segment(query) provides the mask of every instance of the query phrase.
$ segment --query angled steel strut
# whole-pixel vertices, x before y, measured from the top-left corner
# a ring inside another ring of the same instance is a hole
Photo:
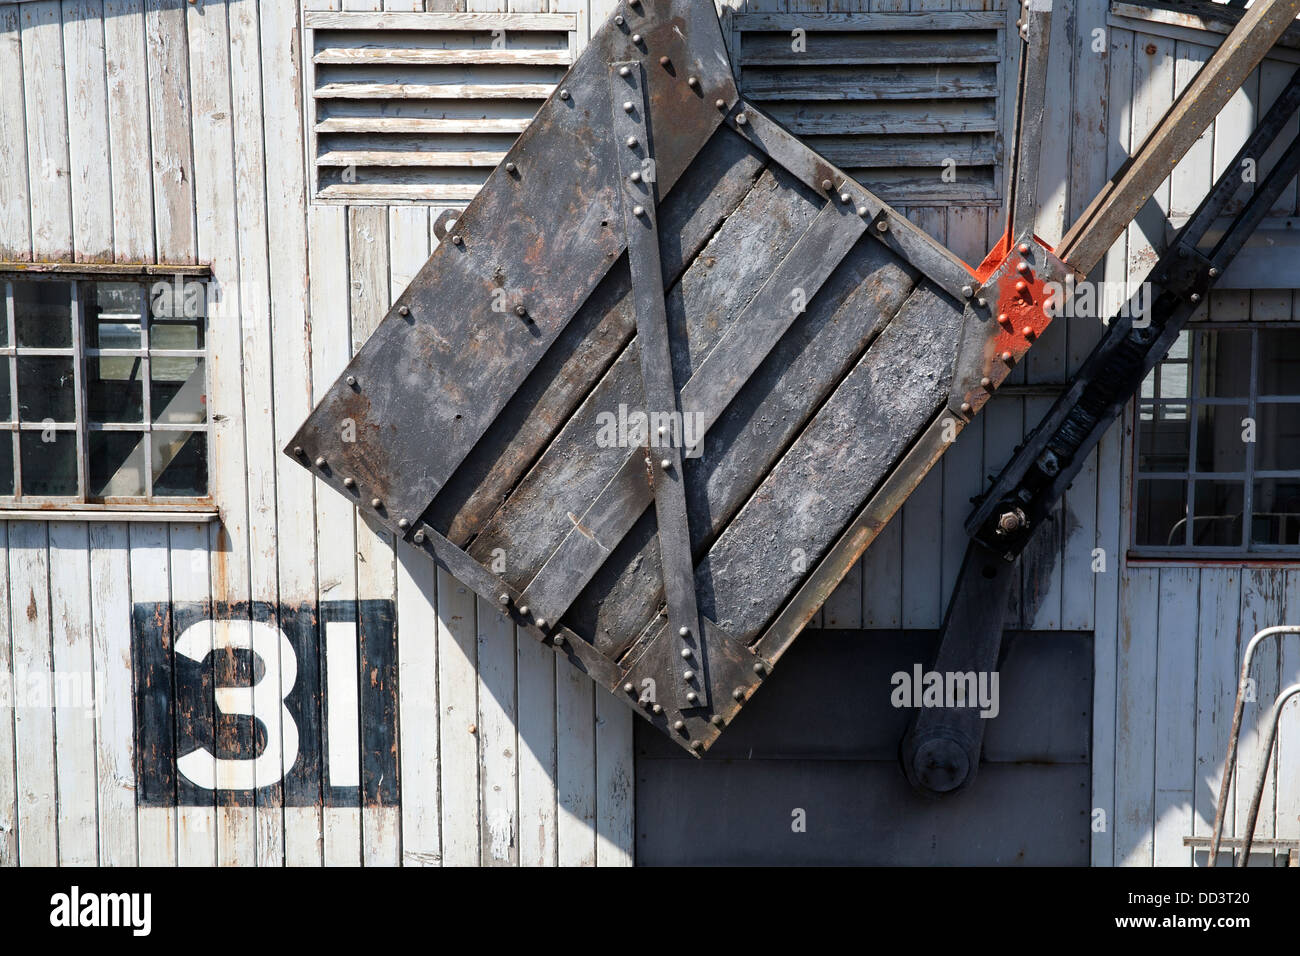
[[[1021,553],[1152,368],[1163,358],[1211,288],[1300,169],[1300,138],[1294,139],[1212,249],[1200,247],[1212,225],[1243,185],[1242,162],[1261,159],[1300,109],[1299,70],[1149,275],[1154,293],[1148,322],[1141,314],[1141,294],[1108,324],[1107,332],[1046,415],[982,497],[965,525],[971,539],[945,616],[935,669],[941,672],[987,671],[996,668],[1010,588]],[[1300,11],[1300,2],[1266,4],[1257,0],[1169,113],[1065,237],[1057,253],[1079,277],[1087,274],[1155,189]],[[976,708],[922,711],[903,740],[901,754],[904,771],[917,789],[936,794],[957,792],[969,786],[976,775],[984,727]]]

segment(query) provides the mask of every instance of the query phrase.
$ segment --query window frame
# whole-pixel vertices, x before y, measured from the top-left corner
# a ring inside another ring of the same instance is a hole
[[[184,266],[102,266],[56,263],[4,263],[0,265],[0,319],[5,324],[6,338],[0,356],[7,360],[11,409],[7,421],[0,421],[0,442],[8,434],[13,450],[14,495],[0,495],[0,520],[26,517],[57,518],[62,515],[77,516],[147,515],[152,521],[167,512],[203,521],[217,514],[212,494],[212,468],[211,343],[206,291],[201,324],[203,346],[197,349],[165,349],[168,357],[200,359],[203,363],[204,402],[202,422],[167,425],[153,421],[151,404],[152,364],[150,292],[158,283],[202,283],[206,288],[213,280],[208,267]],[[22,495],[22,458],[20,438],[24,432],[40,432],[52,427],[59,432],[76,432],[77,493],[73,495]],[[95,432],[132,432],[143,436],[145,496],[94,496],[89,493],[89,436]],[[25,356],[71,358],[73,369],[73,421],[21,421],[18,385],[18,359]],[[206,495],[164,496],[153,495],[152,450],[156,432],[201,432],[207,436]],[[16,285],[44,282],[68,285],[73,336],[69,347],[20,346],[17,339]],[[87,359],[104,357],[140,359],[141,421],[118,423],[89,422]],[[140,345],[130,348],[89,347],[86,343],[89,294],[96,284],[133,285],[139,287],[141,324]]]
[[[1257,469],[1256,457],[1261,438],[1257,430],[1255,440],[1246,444],[1243,470],[1230,472],[1201,472],[1195,467],[1198,448],[1198,411],[1204,407],[1245,407],[1244,415],[1258,426],[1260,405],[1300,405],[1300,394],[1259,396],[1261,332],[1288,330],[1300,334],[1300,323],[1284,321],[1218,320],[1190,322],[1185,331],[1190,335],[1186,362],[1189,394],[1186,398],[1145,398],[1139,393],[1132,402],[1132,427],[1128,450],[1128,508],[1127,556],[1137,561],[1213,562],[1241,564],[1263,561],[1300,561],[1300,544],[1254,544],[1251,540],[1254,517],[1254,493],[1256,480],[1275,479],[1300,481],[1300,470]],[[1195,375],[1200,352],[1200,333],[1234,331],[1250,333],[1251,368],[1245,396],[1218,397],[1198,396]],[[1232,546],[1191,544],[1196,481],[1229,481],[1242,483],[1242,542]],[[1143,480],[1177,480],[1186,483],[1183,544],[1171,546],[1141,545],[1137,540],[1140,499],[1139,482]],[[1146,473],[1139,470],[1144,409],[1163,406],[1186,406],[1189,432],[1185,470]],[[1166,363],[1163,359],[1151,373],[1158,376]]]

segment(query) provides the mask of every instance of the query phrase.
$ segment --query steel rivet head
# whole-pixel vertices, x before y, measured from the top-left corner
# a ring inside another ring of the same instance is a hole
[[[662,56],[658,59],[661,66],[667,66],[670,62],[669,56]]]
[[[987,389],[992,385],[991,378],[985,377],[981,379],[980,384],[982,388]]]
[[[745,689],[741,687],[733,688],[732,697],[738,701],[743,700],[745,696]]]
[[[695,675],[692,670],[686,670],[683,674],[683,680],[690,681],[694,679]]]
[[[960,409],[963,414],[968,414],[971,412],[972,408],[971,404],[967,402],[963,402],[960,406]]]
[[[887,220],[882,219],[878,222],[876,227],[879,232],[884,233],[889,230],[889,224]]]
[[[626,141],[627,148],[635,148],[640,144],[637,138],[633,136],[629,136]]]
[[[988,302],[987,298],[981,297],[977,300],[979,306],[983,308],[988,306]]]
[[[831,180],[827,179],[823,180],[821,184],[823,191],[829,191],[833,188],[833,184]]]
[[[371,503],[372,507],[377,510],[382,507],[382,500],[376,497],[372,499]]]
[[[618,72],[621,77],[626,77],[630,76],[631,72],[630,68],[626,66],[622,66]]]
[[[752,666],[754,673],[761,676],[766,673],[766,668],[763,662],[757,661]]]
[[[682,626],[684,627],[679,628],[679,636],[685,637],[689,636],[690,632],[688,627]]]
[[[351,477],[345,478],[343,483],[345,487],[349,488],[353,488],[355,485],[355,480]]]
[[[629,178],[633,183],[637,183],[641,182],[642,178],[640,171],[634,171],[630,174]]]
[[[623,104],[623,108],[625,112],[630,113],[634,110],[634,104],[630,101],[625,101]]]
[[[519,609],[520,614],[526,616],[529,612],[529,606],[525,604],[520,606]]]
[[[687,693],[686,698],[689,703],[694,704],[698,701],[698,694],[693,691]]]
[[[505,166],[506,171],[513,174],[517,169],[517,165],[513,162],[507,162]]]
[[[1032,327],[1026,326],[1022,331],[1025,338],[1029,339],[1033,339],[1036,333]]]
[[[699,86],[699,82],[698,78],[694,76],[690,76],[688,79],[688,84],[691,88],[695,88]]]
[[[410,310],[407,305],[403,305],[399,307],[398,311],[400,315],[405,316],[410,315]]]
[[[503,593],[498,596],[498,602],[503,605],[508,605],[510,599],[508,593]]]
[[[665,458],[661,460],[661,467],[665,470],[669,469],[672,463],[670,459]]]
[[[315,463],[316,467],[320,468],[324,468],[326,465],[326,460],[323,456],[316,458]]]
[[[1212,278],[1218,277],[1220,274],[1220,270],[1216,267],[1211,267],[1208,271],[1208,275]]]
[[[1028,274],[1030,270],[1030,266],[1027,262],[1023,262],[1018,263],[1016,267],[1017,271],[1023,274]]]
[[[703,750],[703,745],[701,741],[697,740],[692,740],[689,745],[691,750],[697,752]]]
[[[293,454],[297,457],[303,457],[305,453],[303,448],[300,446],[294,446],[293,450]]]
[[[656,714],[661,714],[663,710],[662,706],[656,703],[651,706],[652,712]]]
[[[1001,360],[1006,364],[1010,365],[1013,359],[1012,353],[1008,352],[1003,352],[1001,355]]]
[[[410,524],[409,519],[403,518],[398,520],[398,526],[400,529],[405,530],[409,528]]]
[[[718,109],[726,109],[726,104],[723,99],[717,99],[715,102],[715,107]]]
[[[690,648],[683,648],[680,652],[680,656],[685,659],[690,658],[692,653]]]
[[[453,245],[460,246],[463,242],[462,238],[458,235],[453,235],[451,238]]]
[[[1027,283],[1022,280],[1016,282],[1016,290],[1021,293],[1027,289]]]
[[[726,719],[720,714],[715,714],[709,719],[712,725],[720,727],[724,725]]]
[[[1018,250],[1021,255],[1025,255],[1029,253],[1030,249],[1029,245],[1026,243],[1019,243]]]
[[[628,682],[623,685],[623,689],[625,693],[633,693],[635,689],[634,685],[630,682]]]
[[[1010,324],[1010,320],[1009,316],[1005,313],[1000,313],[997,318],[998,323],[1001,325],[1006,326]]]
[[[742,112],[737,114],[736,119],[737,125],[742,126],[746,125],[748,121],[748,118],[746,114]]]
[[[633,34],[631,38],[634,44],[641,44],[643,37],[639,34]]]
[[[851,196],[847,192],[841,194],[840,198],[842,203],[848,204],[851,200]]]
[[[1200,303],[1202,296],[1198,293],[1191,293],[1190,300],[1194,303]]]
[[[675,730],[680,731],[685,728],[685,721],[679,719],[674,722],[673,726]]]
[[[614,21],[617,25],[623,25],[625,21],[624,16],[620,15],[615,16]]]
[[[425,540],[425,533],[421,530],[417,530],[413,536],[413,541],[417,544],[422,544]]]
[[[515,307],[515,314],[520,317],[524,317],[527,313],[527,309],[524,305],[520,304]]]
[[[547,622],[545,618],[540,616],[535,619],[536,626],[540,628],[544,628]]]
[[[561,100],[568,100],[570,95],[568,89],[560,89],[559,96]]]
[[[973,296],[974,290],[972,286],[967,285],[962,287],[961,292],[964,297],[969,298]]]
[[[346,378],[346,383],[350,386],[355,386],[357,383],[357,379],[352,375],[348,375]]]
[[[634,216],[639,217],[643,217],[646,211],[644,207],[638,205],[633,208],[633,212]]]

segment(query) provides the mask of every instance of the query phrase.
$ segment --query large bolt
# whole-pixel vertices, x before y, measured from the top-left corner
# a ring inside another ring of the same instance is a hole
[[[945,739],[934,739],[923,742],[912,757],[913,772],[918,783],[932,792],[941,793],[956,789],[967,779],[970,769],[970,763],[965,751],[956,742]]]
[[[1023,513],[1017,510],[1005,512],[998,517],[998,529],[1001,533],[1008,534],[1013,533],[1021,528],[1024,517]]]

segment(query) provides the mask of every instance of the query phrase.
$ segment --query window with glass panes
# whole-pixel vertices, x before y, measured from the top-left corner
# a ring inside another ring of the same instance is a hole
[[[2,280],[5,313],[0,333],[0,507],[175,505],[208,501],[208,431],[205,286],[191,278],[139,281],[52,278]]]
[[[1300,551],[1300,328],[1262,324],[1240,325],[1205,323],[1184,331],[1166,359],[1154,369],[1142,388],[1137,410],[1133,531],[1134,551],[1154,555],[1265,555]]]

